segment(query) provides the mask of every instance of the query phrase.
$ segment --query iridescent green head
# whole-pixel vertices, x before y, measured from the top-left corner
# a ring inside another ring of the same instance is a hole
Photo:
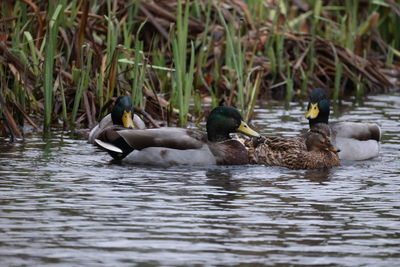
[[[244,122],[238,110],[232,107],[228,107],[220,106],[222,107],[217,107],[212,110],[207,120],[207,132],[209,141],[216,142],[222,141],[230,139],[229,133],[239,132],[249,136],[255,137],[259,137],[260,135],[249,127],[246,122]]]
[[[114,124],[114,125],[118,125],[122,126],[126,128],[135,128],[132,118],[133,118],[133,111],[131,98],[127,96],[122,96],[118,97],[113,108],[111,112],[111,117]]]

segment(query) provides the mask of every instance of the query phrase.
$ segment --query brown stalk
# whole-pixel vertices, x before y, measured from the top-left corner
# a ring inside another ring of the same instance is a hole
[[[169,42],[170,42],[168,33],[167,32],[157,21],[153,15],[148,11],[144,5],[140,5],[140,9],[142,13],[143,12],[149,20],[155,27],[164,38]]]
[[[116,84],[117,76],[117,50],[115,50],[111,60],[109,73],[108,84],[108,88],[109,96],[113,96],[114,89]]]
[[[145,9],[151,12],[156,16],[153,17],[161,17],[167,19],[167,20],[172,22],[176,22],[176,15],[166,10],[165,7],[162,7],[153,2],[154,3],[143,1],[142,1],[141,5],[146,7],[145,8]],[[188,23],[190,28],[196,32],[200,32],[204,31],[204,25],[200,22],[197,21],[192,18],[190,18]]]
[[[86,115],[88,121],[88,125],[89,129],[92,129],[95,125],[95,117],[91,108],[93,106],[88,103],[93,101],[89,101],[89,97],[88,96],[89,92],[85,92],[83,95],[84,99],[84,103],[85,107]]]
[[[17,125],[12,115],[8,109],[4,100],[1,94],[0,95],[0,105],[5,118],[6,123],[8,126],[11,134],[14,140],[14,136],[18,137],[16,138],[21,138],[22,136],[22,134]]]
[[[134,107],[134,111],[137,113],[139,113],[143,115],[155,128],[160,128],[160,125],[155,121],[151,115],[142,109],[138,107]]]
[[[21,113],[29,124],[34,127],[38,132],[40,129],[33,121],[25,111],[18,103],[14,102],[13,103],[13,104]]]
[[[78,35],[76,44],[75,48],[76,56],[76,61],[79,68],[81,68],[83,64],[83,62],[81,62],[82,57],[81,56],[81,49],[83,45],[86,26],[87,24],[88,15],[89,11],[89,1],[85,0],[83,0],[82,11],[82,13],[79,25]]]
[[[3,23],[15,20],[19,18],[18,16],[11,16],[13,17],[4,18],[0,19],[0,24]],[[88,13],[88,17],[91,18],[100,20],[104,20],[104,17],[102,16],[91,13]],[[27,15],[30,16],[37,14],[38,13],[32,12],[28,12]],[[65,10],[64,13],[70,15],[72,14],[72,12],[68,10]],[[46,13],[45,11],[41,11],[40,10],[39,15],[45,15]],[[80,16],[82,16],[82,11],[78,11],[77,14]]]
[[[33,82],[37,79],[36,78],[35,74],[28,69],[25,65],[26,64],[22,63],[20,59],[10,52],[8,48],[5,44],[4,42],[0,42],[0,56],[2,53],[6,61],[14,65],[19,72],[22,73],[26,74],[28,78],[32,80]]]

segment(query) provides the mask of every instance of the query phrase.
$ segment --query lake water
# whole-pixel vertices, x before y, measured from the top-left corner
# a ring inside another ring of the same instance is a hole
[[[336,111],[331,120],[374,121],[380,123],[384,132],[380,156],[374,159],[358,162],[342,162],[343,166],[326,170],[296,171],[278,167],[250,166],[171,167],[163,168],[123,165],[110,162],[110,157],[87,143],[59,133],[46,140],[37,135],[13,144],[0,139],[0,266],[38,266],[43,264],[73,266],[196,265],[239,265],[252,266],[256,264],[287,266],[315,265],[344,266],[394,266],[400,263],[400,93],[372,96],[361,104],[345,101]],[[309,126],[303,117],[305,107],[293,102],[286,111],[282,102],[272,102],[257,109],[253,123],[262,133],[269,135],[294,135]]]

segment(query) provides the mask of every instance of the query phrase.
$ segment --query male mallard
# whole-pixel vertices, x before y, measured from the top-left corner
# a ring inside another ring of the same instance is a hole
[[[121,96],[117,98],[117,99],[113,108],[112,109],[111,113],[106,116],[93,128],[89,134],[88,141],[90,143],[94,143],[94,141],[99,135],[103,131],[108,128],[118,126],[120,129],[127,128],[143,129],[146,127],[144,123],[138,115],[134,114],[132,106],[132,102],[130,97],[126,96]]]
[[[313,169],[340,166],[340,161],[337,154],[338,150],[330,143],[330,128],[325,124],[315,124],[313,128],[303,135],[294,137],[263,137],[249,141],[246,141],[246,145],[249,149],[250,163],[257,164],[262,164],[268,166],[280,166],[292,169]]]
[[[305,116],[309,121],[310,128],[317,123],[323,123],[328,124],[331,130],[331,141],[340,150],[339,157],[340,159],[353,160],[364,160],[378,156],[379,150],[379,142],[381,138],[381,129],[377,124],[373,123],[340,122],[328,123],[330,110],[330,102],[321,88],[312,89],[310,96],[310,101],[308,105],[308,110]]]
[[[250,128],[243,120],[240,114],[235,108],[229,107],[216,107],[210,114],[207,120],[207,132],[191,129],[169,127],[140,130],[126,130],[116,131],[112,129],[106,130],[94,141],[101,147],[110,153],[114,158],[119,159],[126,157],[125,162],[139,164],[162,165],[210,165],[214,164],[223,165],[234,165],[249,164],[247,148],[238,140],[231,139],[230,133],[240,132],[249,136],[259,137],[259,134]]]

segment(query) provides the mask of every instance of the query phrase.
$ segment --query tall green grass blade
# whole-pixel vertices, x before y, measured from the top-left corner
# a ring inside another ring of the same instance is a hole
[[[59,77],[59,83],[60,91],[62,106],[62,115],[65,128],[66,127],[67,127],[69,123],[68,124],[67,109],[66,100],[64,87],[63,83],[61,79],[61,74]]]
[[[276,48],[275,46],[276,52],[277,66],[277,72],[280,73],[284,71],[285,65],[283,54],[284,48],[284,38],[283,34],[279,33],[276,33],[275,36],[275,42]]]
[[[306,94],[308,87],[308,76],[304,70],[303,67],[300,67],[301,77],[302,77],[301,90],[301,94],[300,92],[301,97],[304,97]]]
[[[37,54],[35,45],[33,39],[32,35],[27,31],[25,31],[24,34],[25,38],[27,41],[30,51],[30,53],[32,61],[33,69],[32,67],[33,72],[37,75],[39,75],[40,71],[39,70],[39,65],[38,54]]]
[[[117,49],[119,34],[118,26],[118,22],[112,9],[112,0],[107,0],[108,16],[105,16],[107,23],[106,51],[107,58],[106,59],[106,65],[108,68],[108,88],[105,101],[107,102],[114,94],[115,87],[116,83],[117,67],[117,62],[118,54]]]
[[[58,30],[58,19],[59,15],[63,10],[63,5],[58,5],[54,11],[49,23],[49,26],[46,39],[46,45],[44,73],[44,106],[45,114],[44,127],[47,132],[50,128],[52,109],[53,85],[54,60],[56,51],[56,46]]]
[[[395,49],[394,49],[393,45],[391,46],[389,46],[388,52],[386,58],[386,63],[385,61],[386,66],[389,66],[393,64],[394,58],[395,55],[400,58],[400,51]],[[391,42],[394,43],[394,42],[395,41]]]
[[[176,69],[162,66],[147,64],[145,64],[139,61],[138,66],[145,66],[152,69],[161,71],[174,72],[175,70]],[[117,61],[120,63],[134,65],[136,64],[136,61],[134,61],[124,58],[122,58]],[[139,53],[143,55],[143,51],[139,51],[141,52]]]
[[[134,62],[132,87],[132,102],[134,106],[138,105],[142,106],[142,89],[144,82],[144,77],[145,67],[142,62],[143,62],[144,57],[143,52],[143,41],[139,41],[139,36],[142,29],[146,22],[145,20],[140,26],[136,34],[135,39],[135,49],[134,54],[135,62]]]
[[[182,1],[178,0],[177,19],[176,38],[173,39],[172,44],[173,56],[175,67],[175,74],[172,83],[172,95],[175,105],[177,104],[179,108],[179,120],[181,126],[185,126],[187,122],[187,118],[193,84],[193,75],[192,64],[194,64],[195,57],[191,56],[189,71],[188,74],[186,69],[187,43],[189,15],[190,10],[189,7],[189,3],[186,3],[184,13],[182,10]],[[192,54],[193,56],[194,51],[193,44],[192,47]],[[189,81],[191,81],[189,85]]]
[[[223,25],[225,29],[227,41],[227,56],[226,60],[228,65],[232,65],[235,72],[235,77],[237,78],[238,96],[238,105],[240,109],[244,114],[245,110],[245,103],[244,88],[243,57],[240,39],[240,33],[236,41],[233,36],[234,34],[232,29],[228,26],[220,9],[218,9],[219,18]]]
[[[99,106],[102,107],[104,103],[103,102],[103,92],[104,88],[103,83],[104,80],[103,73],[101,70],[96,76],[96,81],[97,79],[96,86],[97,97],[99,104]],[[100,116],[102,115],[100,114],[99,114]]]
[[[185,88],[184,108],[184,112],[185,114],[189,114],[189,106],[191,98],[193,85],[194,75],[194,67],[196,59],[195,58],[195,50],[193,42],[191,42],[191,54],[189,66],[189,71],[186,75],[185,80],[185,85],[184,90]],[[186,115],[184,123],[186,124],[187,122],[187,115]]]
[[[78,86],[75,95],[74,103],[72,111],[71,120],[72,123],[75,123],[77,116],[78,109],[81,103],[83,93],[86,91],[89,85],[90,77],[90,72],[92,63],[93,51],[92,49],[88,48],[87,49],[87,57],[85,66],[80,71],[80,77]],[[82,47],[82,52],[84,52],[85,46]]]
[[[261,69],[257,67],[250,71],[250,72],[248,76],[248,81],[250,81],[250,77],[253,72],[258,71],[256,75],[255,81],[249,85],[250,89],[249,88],[250,92],[248,102],[248,108],[246,109],[246,113],[245,120],[248,121],[251,119],[255,107],[256,101],[258,96],[262,78],[262,72],[258,70],[260,70]]]

